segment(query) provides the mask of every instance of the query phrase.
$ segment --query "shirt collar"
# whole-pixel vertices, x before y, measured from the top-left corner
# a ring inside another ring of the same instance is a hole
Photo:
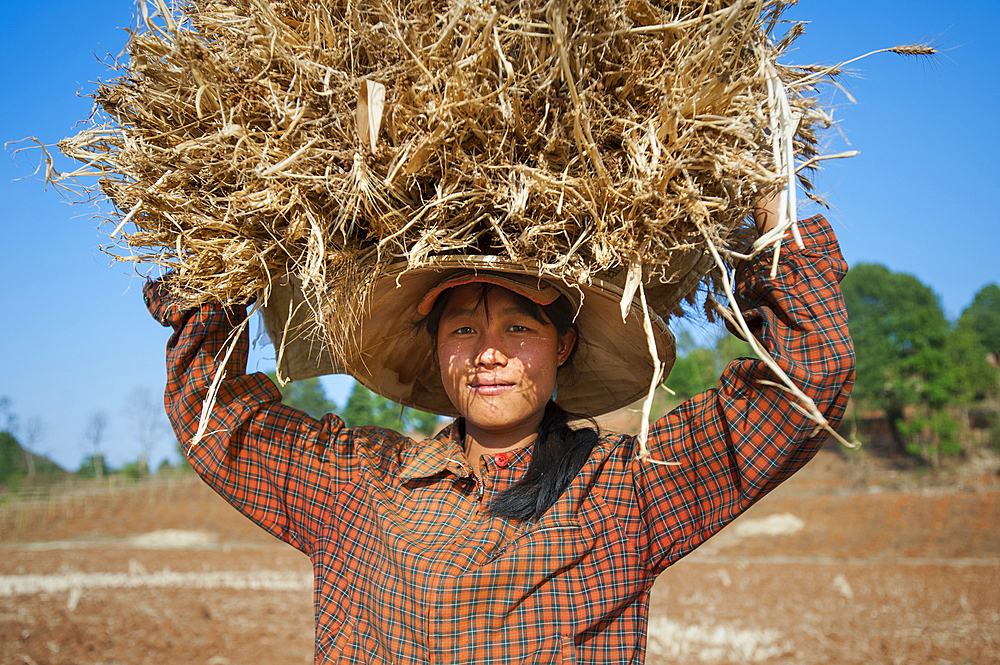
[[[461,428],[457,420],[440,431],[436,436],[424,440],[411,448],[404,453],[399,477],[401,482],[434,476],[447,470],[456,476],[464,478],[470,476],[472,472],[465,457],[461,432]]]

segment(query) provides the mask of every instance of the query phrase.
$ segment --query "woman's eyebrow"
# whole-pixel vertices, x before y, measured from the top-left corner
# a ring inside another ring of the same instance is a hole
[[[467,318],[476,316],[481,307],[475,306],[477,307],[447,310],[444,314],[443,312],[441,319],[444,320],[455,318]]]
[[[449,320],[455,318],[470,318],[480,315],[481,307],[477,305],[476,307],[456,309],[447,311],[442,315],[441,320]],[[528,318],[534,320],[532,316],[519,307],[513,305],[503,309],[498,312],[493,312],[494,316],[498,315],[503,316],[523,316]]]
[[[524,316],[528,318],[534,319],[534,317],[523,309],[518,307],[514,305],[512,305],[499,312],[500,315],[504,315],[508,316],[515,315]]]

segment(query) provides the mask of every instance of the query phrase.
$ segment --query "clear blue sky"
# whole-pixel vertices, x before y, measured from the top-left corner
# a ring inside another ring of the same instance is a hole
[[[955,319],[984,285],[1000,280],[995,176],[1000,147],[996,125],[1000,84],[995,54],[1000,50],[1000,4],[996,0],[955,3],[894,0],[803,0],[790,15],[812,22],[788,62],[833,64],[877,48],[930,40],[947,51],[933,61],[883,54],[855,64],[858,75],[844,80],[859,103],[853,105],[841,94],[833,98],[841,132],[829,135],[829,152],[858,149],[860,156],[828,165],[816,184],[834,208],[829,213],[850,263],[875,262],[915,275],[938,293],[948,316]],[[148,317],[140,299],[141,280],[103,254],[92,207],[70,206],[32,174],[38,154],[12,155],[10,150],[0,155],[0,396],[9,396],[21,420],[40,415],[48,429],[37,450],[74,470],[86,453],[82,433],[94,411],[105,409],[111,422],[104,451],[115,466],[138,457],[124,407],[129,391],[145,386],[159,396],[164,382],[163,350],[168,334]],[[0,14],[0,142],[35,136],[48,145],[75,133],[74,124],[89,116],[94,80],[113,76],[97,57],[121,52],[136,4],[125,0],[3,2]],[[251,368],[271,369],[268,348],[254,352]],[[343,404],[349,381],[327,381],[335,399]],[[154,464],[171,453],[172,440],[164,435],[154,453]]]

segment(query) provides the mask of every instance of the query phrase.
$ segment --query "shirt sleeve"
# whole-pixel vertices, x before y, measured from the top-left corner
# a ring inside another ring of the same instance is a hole
[[[632,460],[633,498],[628,503],[638,510],[638,548],[650,573],[655,574],[693,550],[812,458],[829,435],[792,406],[796,399],[776,387],[761,384],[762,380],[780,382],[761,360],[744,358],[731,362],[722,374],[718,387],[689,400],[651,426],[649,444],[652,459],[681,463],[677,466],[661,466],[638,460]],[[769,276],[774,252],[764,252],[737,269],[737,299],[750,329],[788,376],[812,400],[833,428],[841,423],[854,379],[854,353],[839,283],[848,270],[833,232],[822,216],[799,222],[805,249],[783,243],[776,277]]]
[[[224,375],[203,436],[194,444],[204,400],[227,351],[233,330],[248,317],[245,308],[227,308],[210,303],[195,309],[182,309],[159,280],[147,283],[142,295],[154,319],[174,330],[167,347],[166,411],[180,445],[201,477],[228,502],[270,533],[308,554],[314,552],[338,485],[350,481],[353,439],[339,418],[329,415],[320,420],[281,404],[281,394],[265,374],[245,374],[250,335],[244,326],[224,369]],[[330,465],[327,460],[337,458],[338,465]]]

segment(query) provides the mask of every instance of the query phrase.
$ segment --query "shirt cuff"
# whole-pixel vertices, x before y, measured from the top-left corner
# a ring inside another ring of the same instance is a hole
[[[143,299],[146,306],[153,318],[165,327],[182,328],[192,314],[200,309],[198,306],[191,306],[172,293],[168,285],[172,275],[169,273],[155,280],[148,280],[143,288]],[[246,316],[246,309],[256,301],[256,297],[251,297],[247,301],[236,303],[226,306],[216,303],[205,303],[201,307],[224,312],[231,321],[240,320]]]
[[[153,280],[148,280],[143,287],[143,300],[152,317],[164,327],[180,328],[196,308],[184,307],[178,299],[171,294],[166,282],[170,279],[169,275]]]
[[[799,246],[789,231],[781,244],[780,257],[791,256],[802,253],[822,259],[827,264],[822,267],[831,270],[835,279],[839,282],[846,275],[847,265],[843,258],[839,243],[828,221],[821,214],[797,222],[797,226],[803,242],[803,247]],[[775,250],[771,247],[738,266],[737,275],[750,280],[754,275],[770,273]]]

